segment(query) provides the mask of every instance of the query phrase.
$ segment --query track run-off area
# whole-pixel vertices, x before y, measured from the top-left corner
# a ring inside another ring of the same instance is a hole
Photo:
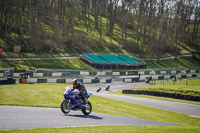
[[[16,106],[0,106],[0,130],[8,130],[23,129],[46,128],[55,128],[68,127],[91,126],[100,126],[123,125],[162,125],[181,126],[173,124],[154,121],[135,118],[118,116],[103,114],[92,112],[89,116],[84,116],[81,111],[72,111],[68,114],[63,114],[59,108],[34,107]],[[108,98],[126,102],[130,103],[137,104],[160,109],[181,113],[189,115],[200,116],[200,105],[195,105],[175,102],[171,102],[152,99],[146,98],[127,96],[122,95],[106,94],[105,87],[109,84],[96,84],[94,85],[86,85],[88,92],[92,92],[94,95]],[[127,83],[115,82],[110,84],[110,91],[128,89],[132,88],[147,85],[144,83]],[[98,94],[96,91],[100,85],[102,89]]]

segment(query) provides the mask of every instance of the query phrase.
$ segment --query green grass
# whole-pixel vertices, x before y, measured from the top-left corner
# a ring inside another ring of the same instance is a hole
[[[200,62],[195,61],[197,60],[192,59],[192,57],[184,57],[180,58],[177,60],[174,59],[162,60],[160,62],[154,61],[145,61],[147,64],[147,68],[187,68],[196,67],[200,67]]]
[[[57,57],[72,56],[79,56],[79,53],[76,53],[74,52],[70,54],[70,53],[53,52],[52,53],[42,52],[33,52],[21,53],[19,54],[10,52],[6,52],[7,57],[14,58],[22,58],[20,57],[25,58],[46,58]],[[1,55],[0,58],[6,58],[6,57],[5,55]]]
[[[22,84],[16,84],[14,85],[1,85],[0,88],[0,104],[3,105],[11,105],[30,106],[35,106],[54,107],[59,107],[59,105],[63,98],[62,95],[65,89],[63,88],[68,84]]]
[[[164,126],[153,126],[145,125],[142,125],[138,126],[106,126],[100,127],[102,126],[96,127],[77,127],[59,128],[50,128],[36,129],[20,130],[4,131],[0,131],[0,132],[11,133],[49,133],[64,133],[68,132],[73,133],[198,133],[200,130],[200,128],[198,127],[182,127]]]
[[[83,60],[77,59],[72,59],[68,60],[29,60],[13,61],[0,61],[0,68],[14,68],[16,70],[26,70],[27,68],[31,68],[35,69],[40,68],[44,68],[67,69],[71,69],[88,70],[95,70],[94,68],[87,64],[82,61]]]
[[[93,95],[90,99],[93,106],[93,112],[103,113],[128,117],[140,118],[145,119],[157,121],[170,123],[182,125],[181,127],[161,126],[123,126],[93,127],[89,127],[88,132],[103,132],[108,131],[112,132],[116,131],[123,132],[123,131],[128,132],[133,132],[131,131],[139,132],[143,132],[141,131],[147,132],[151,129],[151,132],[179,132],[188,131],[195,132],[200,131],[200,119],[198,118],[191,117],[187,115],[158,109],[124,102],[95,96]],[[0,85],[0,105],[9,105],[32,106],[56,107],[60,107],[60,104],[63,99],[62,95],[64,91],[64,87],[68,84],[54,84],[48,83],[46,84],[26,84],[4,85]],[[61,130],[64,132],[77,132],[81,130],[85,131],[88,127],[79,127],[75,128],[41,129],[25,130],[20,130],[8,131],[11,132],[60,132]],[[115,128],[112,130],[110,129]]]
[[[179,82],[175,82],[175,86],[172,82],[170,83],[160,84],[145,86],[140,87],[132,89],[135,90],[143,90],[156,91],[170,93],[176,93],[180,94],[196,96],[200,96],[200,79],[196,79],[198,80],[188,80],[188,84],[186,85],[187,80]]]

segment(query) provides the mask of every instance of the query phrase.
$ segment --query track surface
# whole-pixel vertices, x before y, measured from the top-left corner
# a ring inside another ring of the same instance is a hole
[[[0,106],[0,130],[4,130],[23,129],[43,128],[47,128],[68,127],[89,126],[99,126],[120,125],[170,125],[177,126],[173,124],[172,124],[153,121],[140,119],[136,118],[125,117],[110,115],[96,113],[92,113],[88,116],[84,116],[81,111],[76,111],[71,112],[67,115],[63,114],[60,109],[56,108],[51,108],[33,107],[11,106]]]

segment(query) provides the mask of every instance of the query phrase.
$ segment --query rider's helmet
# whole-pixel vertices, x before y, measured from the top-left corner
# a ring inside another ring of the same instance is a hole
[[[73,86],[74,87],[76,88],[79,84],[79,83],[78,79],[74,79],[72,80]]]

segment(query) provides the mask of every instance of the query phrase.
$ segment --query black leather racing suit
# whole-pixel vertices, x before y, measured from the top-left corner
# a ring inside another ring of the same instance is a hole
[[[72,91],[75,91],[73,90],[78,89],[80,92],[79,96],[80,95],[82,100],[84,104],[86,103],[86,99],[85,98],[88,94],[87,95],[87,91],[85,87],[82,83],[77,83],[79,84],[75,86],[74,84]]]

